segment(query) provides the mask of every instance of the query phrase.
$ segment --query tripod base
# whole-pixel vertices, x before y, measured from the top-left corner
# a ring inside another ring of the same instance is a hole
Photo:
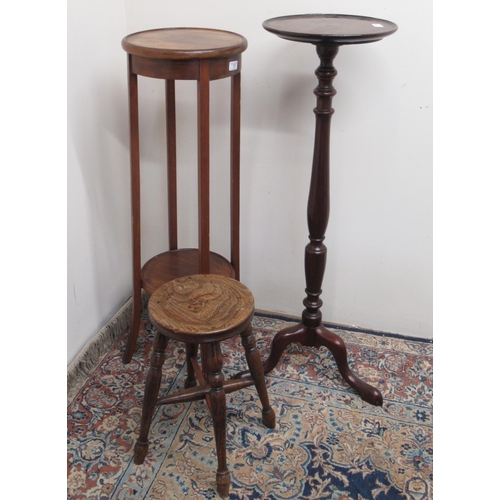
[[[326,347],[332,354],[335,360],[340,373],[343,378],[360,396],[365,401],[370,404],[377,406],[381,406],[383,402],[383,398],[381,392],[360,379],[350,370],[347,360],[347,350],[344,342],[340,336],[329,330],[321,324],[313,328],[305,326],[301,323],[284,329],[277,333],[274,338],[271,345],[271,352],[268,358],[263,364],[264,372],[267,374],[275,368],[287,346],[293,343],[298,343],[303,346],[320,348],[322,346]],[[238,373],[235,378],[245,378],[250,377],[250,373],[246,371]]]

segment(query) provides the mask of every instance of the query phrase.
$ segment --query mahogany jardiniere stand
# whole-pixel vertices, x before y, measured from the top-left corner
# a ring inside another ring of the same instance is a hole
[[[133,284],[133,303],[132,322],[123,362],[130,363],[138,335],[141,313],[141,289],[145,290],[150,296],[163,284],[179,277],[196,274],[218,274],[239,280],[239,239],[240,129],[241,55],[247,47],[247,40],[241,35],[228,31],[200,28],[165,28],[139,32],[128,35],[122,41],[122,47],[128,54],[128,74],[132,216]],[[141,267],[140,159],[139,145],[138,76],[165,79],[168,198],[168,216],[169,250],[152,258]],[[210,81],[231,77],[230,159],[231,251],[230,261],[220,255],[210,251],[209,170],[209,97]],[[177,235],[176,142],[175,80],[198,80],[198,223],[199,249],[179,249]]]
[[[326,329],[322,323],[320,294],[326,263],[327,249],[323,242],[329,218],[329,187],[330,127],[331,117],[334,111],[331,106],[332,97],[337,93],[331,83],[337,72],[333,65],[333,61],[341,45],[369,43],[377,41],[394,33],[398,26],[389,21],[367,17],[348,15],[324,14],[306,14],[280,17],[267,20],[263,23],[263,27],[270,32],[287,40],[314,44],[321,63],[315,73],[319,82],[314,92],[317,97],[315,138],[311,180],[309,193],[307,215],[310,242],[305,249],[305,267],[306,289],[305,307],[300,324],[282,330],[273,339],[270,356],[264,364],[265,373],[271,371],[277,364],[285,348],[291,343],[298,342],[303,346],[317,347],[324,346],[330,350],[344,379],[367,402],[374,405],[381,405],[383,401],[382,395],[379,391],[357,377],[348,367],[346,347],[341,337],[335,333]],[[244,372],[238,375],[244,377],[249,376]]]

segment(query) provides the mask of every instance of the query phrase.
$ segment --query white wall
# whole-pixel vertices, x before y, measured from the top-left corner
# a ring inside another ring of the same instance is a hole
[[[377,43],[341,48],[334,63],[338,71],[331,141],[331,214],[326,240],[328,259],[323,286],[323,320],[427,338],[432,335],[432,2],[365,1],[310,1],[306,6],[297,0],[275,1],[186,0],[181,3],[170,0],[114,0],[106,2],[74,0],[68,6],[68,362],[131,295],[130,211],[126,79],[126,56],[119,43],[126,34],[140,30],[172,26],[201,26],[235,31],[247,37],[250,46],[243,55],[242,86],[242,193],[241,244],[242,280],[254,292],[257,308],[300,316],[304,291],[303,253],[307,240],[306,206],[312,157],[317,57],[313,45],[284,41],[261,28],[263,20],[280,15],[310,12],[345,13],[381,17],[399,24],[398,33]],[[139,78],[142,169],[143,173],[143,261],[167,248],[163,84],[157,80]],[[213,249],[228,256],[228,101],[229,81],[211,82],[212,127]],[[180,82],[178,89],[179,153],[182,222],[181,246],[196,245],[196,218],[193,174],[196,170],[195,123],[195,82]]]

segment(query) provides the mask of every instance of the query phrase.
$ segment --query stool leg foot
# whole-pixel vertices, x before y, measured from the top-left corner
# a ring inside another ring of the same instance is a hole
[[[221,497],[229,497],[230,477],[226,462],[226,407],[225,392],[223,387],[224,377],[222,373],[222,356],[219,342],[215,342],[208,345],[205,351],[208,367],[208,381],[211,387],[210,396],[210,405],[213,422],[218,463],[218,467],[216,479],[217,483],[217,489]]]
[[[144,442],[140,442],[140,440],[137,440],[137,441],[134,448],[134,463],[137,465],[141,465],[144,461],[147,454],[149,445],[148,446],[148,441]]]
[[[271,429],[274,429],[276,425],[276,419],[274,411],[272,408],[268,408],[270,409],[264,410],[262,412],[262,416],[265,426]]]
[[[230,483],[230,476],[229,471],[226,470],[226,472],[221,473],[218,471],[216,476],[217,490],[219,494],[223,499],[229,497]]]
[[[187,375],[184,386],[187,390],[187,388],[195,387],[197,384],[196,377],[192,362],[191,363],[191,358],[196,358],[198,351],[198,344],[186,343],[186,367]]]
[[[242,343],[245,350],[246,359],[260,399],[263,407],[262,416],[264,424],[269,428],[274,428],[276,424],[275,414],[270,405],[266,386],[264,372],[259,352],[257,348],[251,324],[241,334]]]
[[[142,413],[140,433],[134,449],[134,464],[142,464],[148,451],[148,436],[156,404],[161,383],[162,373],[162,368],[165,358],[165,352],[168,342],[168,338],[157,332],[154,340],[150,363],[146,381]]]

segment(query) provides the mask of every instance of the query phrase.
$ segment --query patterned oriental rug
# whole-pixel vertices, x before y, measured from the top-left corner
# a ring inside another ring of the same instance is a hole
[[[331,353],[324,348],[315,349],[292,345],[285,351],[278,366],[266,376],[269,396],[277,418],[276,428],[271,430],[262,425],[260,401],[253,386],[227,395],[227,462],[232,477],[230,499],[253,500],[327,499],[332,500],[423,500],[432,498],[432,342],[343,329],[337,331],[347,344],[350,367],[362,378],[379,389],[384,397],[383,407],[374,407],[362,401],[341,378]],[[127,329],[119,333],[99,356],[77,376],[68,379],[68,499],[200,500],[217,498],[215,479],[217,464],[211,419],[205,401],[158,407],[151,427],[149,451],[143,466],[133,464],[133,447],[138,436],[144,387],[154,332],[144,317],[137,350],[130,365],[122,365]],[[183,344],[170,341],[160,396],[183,388],[185,365]],[[256,314],[252,323],[262,357],[266,360],[273,335],[291,323],[291,319]],[[223,343],[224,371],[226,379],[247,367],[240,339],[236,338]]]

